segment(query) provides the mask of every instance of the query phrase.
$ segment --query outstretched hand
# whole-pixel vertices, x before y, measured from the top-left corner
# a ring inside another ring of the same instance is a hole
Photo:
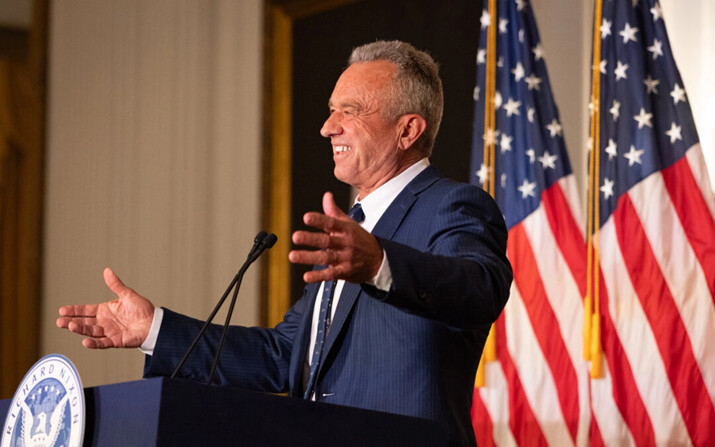
[[[117,295],[117,299],[99,304],[62,306],[59,310],[60,317],[56,322],[57,326],[87,337],[82,342],[85,347],[93,349],[118,348],[135,348],[140,346],[147,337],[153,320],[154,306],[151,302],[123,284],[122,282],[110,268],[105,268],[104,273],[104,280],[109,289]]]
[[[335,204],[332,193],[326,192],[323,197],[323,213],[309,212],[304,215],[303,220],[306,225],[321,230],[317,232],[297,231],[293,233],[292,240],[295,244],[313,247],[318,250],[292,250],[289,254],[290,263],[314,265],[327,265],[325,269],[306,272],[303,278],[306,282],[316,282],[337,279],[342,279],[355,283],[369,282],[376,275],[382,262],[383,252],[378,240],[349,217]]]

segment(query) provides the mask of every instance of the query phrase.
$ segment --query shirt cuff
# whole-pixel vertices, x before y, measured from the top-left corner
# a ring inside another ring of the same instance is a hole
[[[386,292],[390,292],[389,291],[392,285],[392,276],[387,257],[385,250],[383,248],[383,258],[382,263],[376,275],[368,284],[375,286],[379,290]]]
[[[151,327],[148,336],[139,348],[144,354],[149,355],[153,355],[153,351],[155,347],[161,325],[163,318],[163,308],[155,307],[154,313]]]

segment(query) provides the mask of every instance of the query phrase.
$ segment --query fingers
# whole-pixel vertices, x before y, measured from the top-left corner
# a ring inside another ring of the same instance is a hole
[[[95,324],[95,318],[79,318],[59,317],[56,322],[58,327],[67,329],[74,333],[88,337],[82,340],[82,345],[87,348],[92,349],[105,349],[115,347],[114,341],[110,338],[105,336],[104,328]]]
[[[98,305],[94,304],[95,305],[67,305],[60,307],[59,311],[59,315],[66,317],[95,317],[97,312]]]
[[[317,212],[309,212],[303,215],[303,222],[307,225],[327,233],[342,232],[350,222],[349,218],[345,217],[344,219]]]
[[[339,250],[345,248],[346,244],[344,238],[339,236],[332,236],[327,233],[319,232],[299,231],[301,230],[293,232],[292,239],[293,243],[299,245],[309,246],[324,250]]]
[[[315,270],[304,273],[303,280],[307,283],[320,282],[327,281],[331,281],[340,277],[338,273],[338,269],[329,267],[329,268],[319,270]]]
[[[82,333],[72,329],[70,326],[74,321],[75,326],[79,324],[78,322],[85,324],[89,321],[95,322],[98,305],[66,305],[59,308],[59,314],[61,317],[56,320],[56,325],[60,328],[68,329],[73,332]]]
[[[116,294],[120,295],[131,290],[126,286],[123,283],[110,267],[106,267],[103,273],[105,283],[110,290]]]
[[[107,338],[86,338],[82,340],[83,346],[90,349],[105,349],[115,347],[115,346],[111,339]]]
[[[323,209],[323,213],[313,212],[309,212],[305,214],[303,220],[306,225],[322,230],[328,233],[339,232],[352,222],[345,212],[344,212],[336,205],[332,192],[326,192],[323,197],[322,203]]]
[[[293,263],[307,265],[331,265],[339,263],[343,259],[339,252],[331,250],[320,250],[316,251],[302,250],[294,250],[289,253],[289,261]]]
[[[323,197],[322,204],[324,213],[329,216],[341,219],[347,219],[347,214],[342,211],[335,203],[333,194],[330,192],[326,192]]]
[[[57,327],[65,329],[68,329],[69,323],[71,322],[71,318],[58,318],[56,321],[56,323]]]
[[[82,345],[87,348],[92,349],[96,349],[98,348],[98,344],[97,340],[89,338],[87,338],[82,340]]]
[[[56,322],[58,327],[65,328],[74,333],[90,337],[104,337],[104,329],[100,326],[96,325],[95,319],[89,319],[85,320],[77,318],[58,318]]]

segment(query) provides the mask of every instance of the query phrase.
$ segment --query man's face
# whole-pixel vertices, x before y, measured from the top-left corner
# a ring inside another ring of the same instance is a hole
[[[338,80],[329,102],[330,115],[321,129],[321,135],[331,140],[335,165],[334,172],[336,178],[355,187],[362,198],[393,177],[403,169],[400,161],[403,157],[398,146],[401,129],[400,120],[388,121],[383,116],[383,111],[387,102],[387,88],[398,68],[392,63],[387,61],[374,61],[353,64],[345,70]]]

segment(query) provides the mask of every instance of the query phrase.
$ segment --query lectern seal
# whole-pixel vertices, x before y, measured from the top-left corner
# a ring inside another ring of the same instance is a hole
[[[16,391],[8,411],[3,428],[0,447],[81,447],[84,435],[85,417],[84,392],[78,372],[70,360],[60,354],[50,354],[39,360],[27,373]]]

